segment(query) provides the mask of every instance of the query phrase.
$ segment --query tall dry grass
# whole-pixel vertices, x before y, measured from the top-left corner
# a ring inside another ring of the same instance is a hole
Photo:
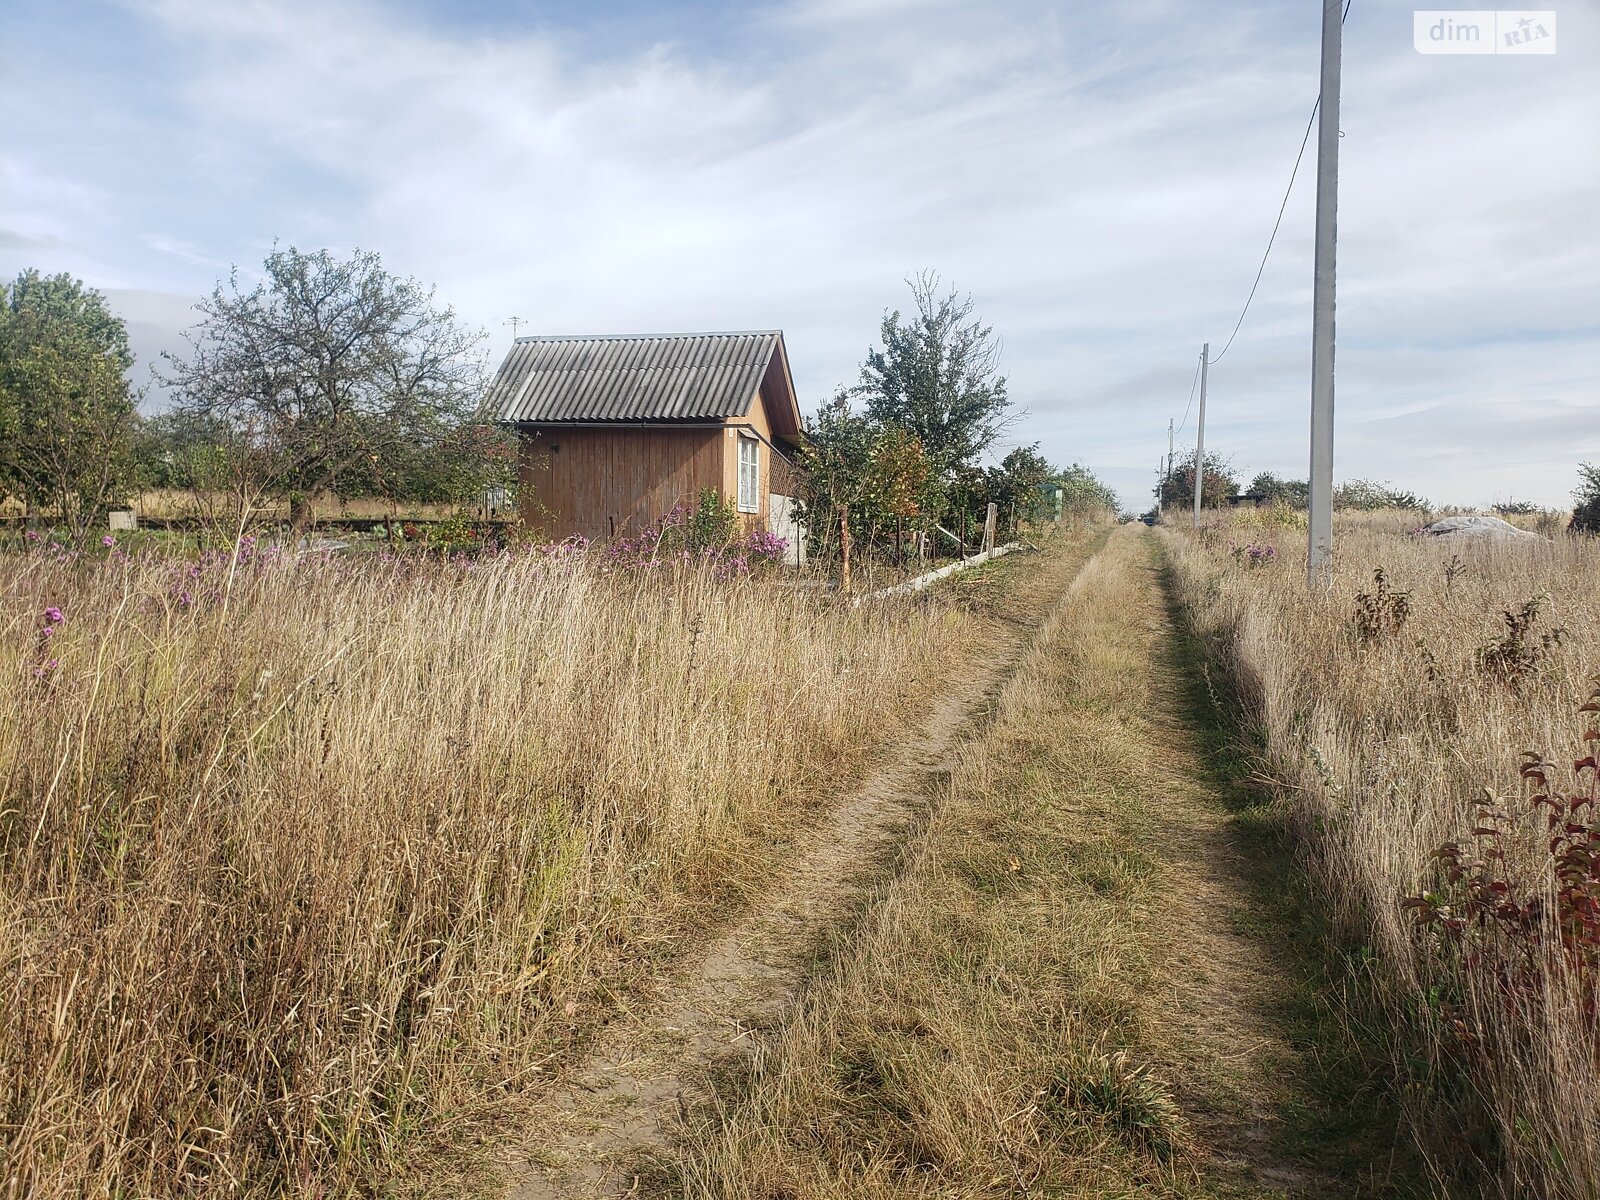
[[[1470,927],[1461,945],[1417,924],[1401,900],[1441,885],[1435,850],[1448,840],[1470,845],[1485,789],[1519,817],[1508,847],[1510,869],[1551,912],[1551,875],[1543,821],[1529,812],[1519,774],[1522,751],[1535,750],[1557,764],[1556,787],[1576,785],[1570,766],[1584,753],[1582,706],[1600,672],[1600,542],[1559,536],[1531,542],[1460,542],[1408,536],[1414,514],[1346,516],[1336,521],[1336,567],[1330,592],[1309,592],[1303,575],[1304,535],[1262,513],[1200,532],[1167,532],[1180,598],[1239,684],[1239,693],[1264,732],[1273,769],[1297,808],[1330,900],[1372,946],[1388,1004],[1422,1046],[1402,1065],[1414,1111],[1446,1188],[1482,1185],[1505,1196],[1594,1198],[1600,1190],[1600,1039],[1582,1013],[1585,986],[1556,953],[1538,955],[1530,971],[1510,963],[1517,948]],[[1484,664],[1481,651],[1508,632],[1505,615],[1542,596],[1533,638],[1564,629],[1545,661],[1510,683]],[[1398,630],[1363,639],[1354,613],[1357,593],[1374,594],[1378,567],[1394,590],[1408,592],[1409,615]],[[1235,548],[1269,543],[1278,547],[1277,562],[1255,567]],[[1526,986],[1507,986],[1510,971]]]
[[[611,574],[585,564],[526,558],[472,564],[189,562],[153,557],[89,563],[38,553],[0,560],[0,1196],[349,1194],[376,1190],[403,1165],[458,1138],[498,1100],[549,1068],[617,997],[641,982],[771,865],[785,831],[889,730],[959,645],[963,618],[929,604],[835,609],[777,583],[716,581],[703,572]]]
[[[654,1194],[727,1200],[802,1200],[1174,1194],[1172,1152],[1183,1122],[1165,1088],[1142,1065],[1150,1054],[1137,997],[1155,984],[1133,910],[1146,910],[1160,896],[1149,855],[1107,836],[1126,797],[1126,770],[1146,760],[1139,729],[1118,718],[1140,707],[1147,668],[1123,624],[1139,602],[1126,542],[1077,569],[1100,538],[1081,530],[1053,544],[1042,566],[1001,566],[1034,574],[1032,610],[1020,614],[1029,636],[986,721],[970,730],[949,777],[930,798],[929,820],[847,941],[837,945],[774,1041],[760,1051],[750,1075],[691,1108],[677,1151],[661,1164]]]

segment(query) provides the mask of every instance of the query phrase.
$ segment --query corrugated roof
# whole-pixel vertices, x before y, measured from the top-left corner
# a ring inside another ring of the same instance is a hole
[[[780,340],[778,330],[655,336],[530,337],[517,339],[500,368],[487,399],[489,410],[507,422],[717,419],[747,414]]]

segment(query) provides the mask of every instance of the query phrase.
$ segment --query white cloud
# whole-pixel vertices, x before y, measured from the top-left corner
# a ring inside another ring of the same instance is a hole
[[[1016,436],[1103,470],[1136,506],[1187,392],[1199,341],[1223,342],[1252,278],[1316,89],[1316,16],[1279,5],[1194,7],[1153,1],[1093,11],[1052,4],[817,0],[753,11],[651,45],[616,45],[602,58],[551,16],[542,32],[440,30],[393,4],[152,0],[132,6],[155,49],[129,58],[149,118],[115,154],[78,154],[70,117],[94,78],[17,89],[40,108],[39,137],[11,136],[3,178],[29,181],[10,198],[0,262],[40,261],[50,245],[93,283],[199,295],[228,262],[255,263],[274,236],[305,246],[377,248],[391,267],[438,283],[441,296],[504,343],[512,313],[549,332],[785,327],[803,399],[812,405],[853,376],[885,306],[904,304],[903,274],[930,265],[975,296],[1004,338],[1013,393],[1031,412]],[[1388,2],[1358,6],[1347,33],[1341,224],[1340,464],[1344,474],[1386,477],[1445,501],[1482,501],[1505,489],[1559,504],[1583,455],[1597,390],[1600,171],[1590,139],[1600,95],[1584,49],[1600,28],[1588,10],[1562,11],[1563,54],[1535,60],[1427,58],[1410,50],[1410,9]],[[1211,438],[1243,467],[1304,473],[1312,165],[1307,163],[1247,325],[1214,378]]]
[[[147,411],[158,410],[166,404],[166,392],[155,382],[153,370],[161,367],[162,351],[184,354],[188,346],[176,332],[190,327],[199,319],[193,307],[199,297],[138,289],[108,288],[104,292],[108,306],[125,322],[135,360],[132,377],[136,386],[147,389],[145,407]]]

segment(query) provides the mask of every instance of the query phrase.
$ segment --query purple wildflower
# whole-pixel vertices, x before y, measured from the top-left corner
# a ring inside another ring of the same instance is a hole
[[[1270,543],[1252,543],[1244,545],[1233,543],[1230,548],[1230,552],[1235,561],[1253,568],[1271,565],[1276,562],[1278,552],[1276,546]]]

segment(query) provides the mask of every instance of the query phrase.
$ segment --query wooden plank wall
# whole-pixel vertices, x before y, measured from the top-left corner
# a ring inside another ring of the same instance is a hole
[[[693,507],[702,488],[724,486],[725,461],[737,447],[723,429],[561,429],[547,426],[524,430],[521,443],[519,504],[525,525],[545,536],[558,540],[576,533],[595,540],[634,535],[661,518],[678,503]]]
[[[771,492],[792,496],[795,484],[787,464],[771,450],[772,430],[764,395],[759,395],[746,418],[732,418],[724,428],[564,428],[548,425],[525,428],[522,434],[518,497],[523,523],[542,536],[557,540],[576,533],[597,541],[635,535],[679,504],[694,507],[703,488],[718,488],[729,505],[736,505],[738,492],[738,426],[748,427],[766,439],[760,446],[759,512],[738,517],[742,530],[767,530]]]

